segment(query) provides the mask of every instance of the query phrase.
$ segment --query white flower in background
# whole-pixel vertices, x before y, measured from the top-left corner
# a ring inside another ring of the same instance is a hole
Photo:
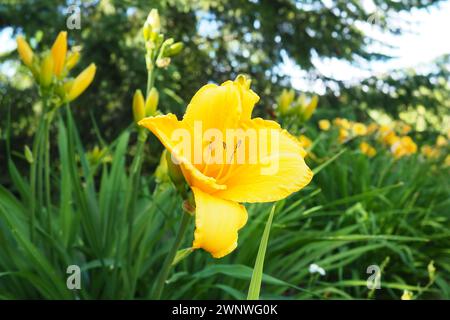
[[[309,271],[311,274],[318,273],[322,276],[325,276],[326,273],[324,269],[318,265],[314,263],[309,266]]]

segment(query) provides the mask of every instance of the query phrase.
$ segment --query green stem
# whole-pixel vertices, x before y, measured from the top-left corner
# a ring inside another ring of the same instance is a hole
[[[191,215],[183,210],[181,223],[180,224],[176,238],[163,264],[162,268],[155,285],[154,294],[154,299],[160,299],[162,295],[166,281],[170,271],[173,261],[184,237]]]
[[[40,168],[41,160],[43,137],[45,133],[45,124],[46,120],[45,118],[47,106],[46,99],[43,95],[42,99],[43,105],[43,109],[38,122],[38,127],[34,138],[32,150],[33,156],[33,162],[31,163],[30,174],[30,187],[31,185],[30,194],[30,238],[33,242],[35,237],[36,213],[37,208],[40,204],[36,205],[36,197],[39,190],[37,186],[42,177]]]

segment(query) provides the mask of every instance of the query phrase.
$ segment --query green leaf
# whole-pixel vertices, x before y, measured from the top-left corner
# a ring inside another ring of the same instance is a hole
[[[252,276],[248,293],[247,300],[258,300],[259,298],[260,291],[263,273],[263,268],[265,256],[266,251],[271,227],[274,213],[275,209],[275,205],[273,205],[261,239],[259,248]]]

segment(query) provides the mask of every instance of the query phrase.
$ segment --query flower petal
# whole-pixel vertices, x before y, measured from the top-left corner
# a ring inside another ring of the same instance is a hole
[[[276,122],[256,118],[242,123],[242,127],[249,129],[256,130],[258,138],[257,155],[257,160],[252,163],[233,164],[226,176],[217,177],[218,182],[227,186],[227,189],[218,191],[213,195],[221,198],[238,202],[268,202],[280,200],[301,189],[311,181],[313,174],[303,159],[304,150],[298,140],[280,127]],[[256,150],[250,150],[251,144],[245,143],[245,153],[248,154],[246,160],[249,160],[249,155]],[[266,135],[266,139],[262,138]]]
[[[246,224],[248,216],[245,207],[235,202],[224,200],[213,196],[200,190],[200,189],[193,187],[192,190],[195,196],[196,210],[195,216],[196,226],[193,245],[194,248],[202,248],[210,253],[215,258],[220,258],[230,253],[237,247],[238,231]]]
[[[255,105],[260,99],[260,98],[254,91],[249,88],[247,88],[245,84],[242,84],[235,81],[235,84],[239,90],[241,99],[242,109],[241,119],[244,120],[250,120],[251,118],[252,112]]]
[[[217,129],[223,132],[227,128],[232,128],[237,126],[242,110],[239,91],[230,80],[220,86],[213,84],[208,84],[204,86],[195,94],[187,108],[183,120],[192,127],[194,127],[195,122],[201,123],[203,131],[210,129]]]
[[[181,121],[178,121],[176,116],[173,114],[161,115],[163,116],[148,117],[141,120],[138,124],[145,127],[154,133],[161,142],[171,153],[180,165],[187,182],[191,186],[197,187],[207,192],[211,192],[227,188],[226,186],[217,184],[216,179],[203,175],[192,162],[192,151],[190,156],[187,150],[179,147],[184,145],[179,140],[183,131],[187,136],[191,140],[192,134],[189,127]]]

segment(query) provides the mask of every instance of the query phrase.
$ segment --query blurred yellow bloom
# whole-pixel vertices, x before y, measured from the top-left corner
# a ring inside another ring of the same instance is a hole
[[[377,123],[372,123],[367,126],[367,134],[371,134],[377,131],[379,127]]]
[[[362,123],[357,122],[352,125],[352,131],[353,135],[358,136],[362,136],[367,134],[367,127]]]
[[[307,155],[307,151],[304,149],[309,149],[312,145],[312,141],[307,137],[304,135],[300,135],[298,139],[299,142],[302,148],[301,151],[301,155],[304,159]]]
[[[335,118],[333,121],[334,124],[342,128],[347,130],[350,129],[351,125],[349,121],[347,119],[343,118]]]
[[[183,120],[179,121],[175,115],[171,114],[145,118],[138,123],[147,128],[155,134],[178,163],[186,180],[194,195],[196,208],[195,213],[195,228],[193,248],[203,248],[216,258],[224,257],[237,247],[238,231],[247,223],[247,211],[239,202],[270,202],[280,200],[301,189],[311,181],[313,174],[306,164],[302,156],[303,149],[297,139],[286,132],[275,122],[251,117],[252,111],[259,98],[249,87],[250,82],[240,79],[228,81],[219,86],[212,84],[205,85],[195,94],[187,107]],[[219,139],[214,141],[203,134],[214,131],[226,137],[229,129],[245,130],[254,133],[257,140],[252,146],[244,142],[248,139],[230,142]],[[248,150],[253,146],[259,150],[267,150],[254,162],[236,163],[235,155]],[[179,149],[180,133],[193,140],[193,144],[201,147],[203,157],[199,159],[192,155],[190,148]],[[279,143],[275,145],[261,138],[268,132],[279,139]],[[262,173],[265,167],[277,165],[278,170],[269,174]],[[220,162],[211,162],[208,157],[213,157],[213,153],[221,154]]]
[[[18,36],[16,39],[17,45],[17,49],[22,60],[26,66],[30,67],[32,66],[33,56],[33,52],[29,45],[26,41],[22,36]]]
[[[407,134],[412,130],[411,126],[405,123],[401,123],[403,124],[400,127],[400,131],[402,135],[406,135]]]
[[[349,134],[348,130],[344,128],[340,128],[339,130],[339,134],[338,138],[339,142],[343,143],[344,142],[348,139],[349,135]]]
[[[404,136],[400,138],[391,146],[391,151],[393,154],[395,158],[401,158],[401,157],[413,154],[417,152],[417,146],[412,139],[408,136]]]
[[[436,140],[436,146],[441,147],[446,146],[448,142],[446,138],[444,136],[440,135],[439,135]]]
[[[359,148],[361,152],[369,157],[372,157],[376,155],[376,149],[366,142],[361,142],[359,146]]]
[[[326,119],[321,119],[323,120],[320,120],[318,124],[320,129],[324,131],[328,131],[330,129],[331,125],[330,121]]]
[[[67,101],[72,101],[77,98],[80,94],[84,92],[86,88],[90,85],[94,78],[96,72],[96,68],[95,64],[92,63],[76,77],[71,85],[67,95]]]
[[[430,159],[434,159],[438,158],[440,154],[440,150],[429,145],[425,145],[421,147],[421,152],[426,158]]]
[[[379,141],[380,141],[386,144],[391,145],[397,141],[399,139],[398,138],[395,133],[390,127],[386,125],[383,125],[379,127],[377,136]]]
[[[58,35],[52,47],[51,51],[53,56],[54,66],[54,73],[57,77],[60,76],[62,71],[64,67],[67,50],[67,32],[65,31],[61,31]]]

